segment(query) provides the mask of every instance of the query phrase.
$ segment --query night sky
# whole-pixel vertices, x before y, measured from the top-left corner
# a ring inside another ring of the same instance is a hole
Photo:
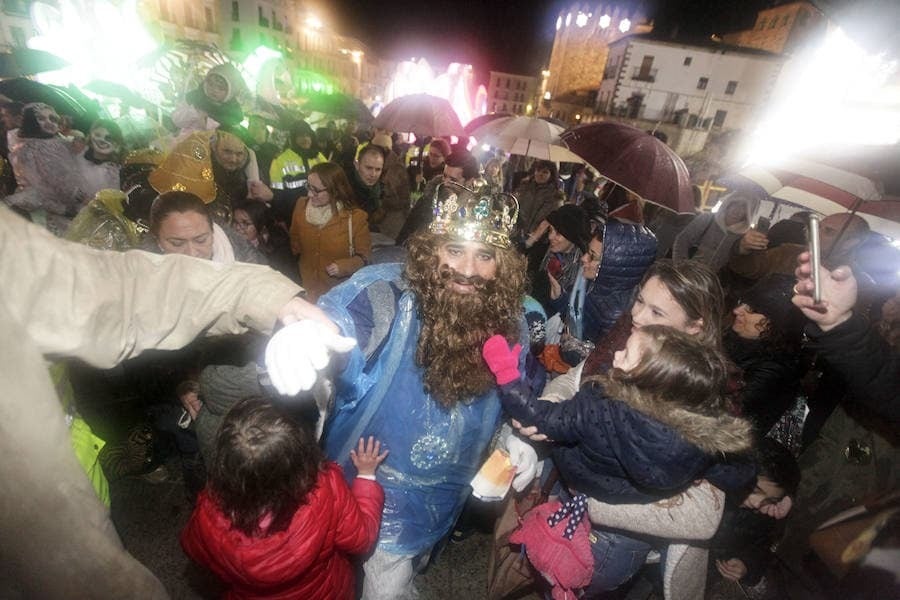
[[[380,55],[396,60],[424,56],[433,66],[452,62],[473,63],[479,82],[487,81],[489,69],[527,74],[535,73],[548,62],[558,13],[575,2],[528,0],[437,0],[425,1],[395,0],[331,0],[319,9],[324,19],[338,31],[360,39]],[[679,38],[707,37],[712,33],[723,33],[753,26],[757,10],[774,4],[771,0],[657,0],[654,4],[644,3],[656,21],[656,33],[670,34],[677,29]]]

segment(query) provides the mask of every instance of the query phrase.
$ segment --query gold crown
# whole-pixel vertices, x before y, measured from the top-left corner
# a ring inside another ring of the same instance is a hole
[[[517,199],[511,194],[501,193],[497,194],[481,193],[476,189],[471,189],[453,182],[438,184],[434,199],[434,218],[428,229],[431,233],[449,235],[468,241],[475,241],[503,248],[510,247],[510,237],[517,220],[519,207]]]

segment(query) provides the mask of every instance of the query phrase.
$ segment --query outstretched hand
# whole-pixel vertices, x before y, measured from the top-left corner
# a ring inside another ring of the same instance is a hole
[[[820,265],[819,269],[821,292],[821,303],[815,303],[812,296],[814,287],[811,274],[812,270],[809,251],[798,255],[798,266],[795,271],[798,281],[794,288],[793,304],[799,308],[807,318],[816,323],[824,332],[836,327],[850,318],[857,299],[857,282],[849,266],[841,266],[831,271]]]
[[[510,348],[506,338],[498,334],[488,339],[483,346],[482,354],[489,368],[494,375],[498,384],[503,385],[519,379],[518,361],[522,346],[518,344]]]
[[[272,384],[279,393],[289,396],[295,395],[302,390],[312,389],[317,377],[317,371],[324,369],[329,363],[331,352],[345,353],[351,350],[357,344],[355,339],[341,336],[335,332],[335,326],[330,327],[318,321],[306,319],[289,324],[275,333],[267,345],[265,353],[265,362]]]
[[[357,469],[359,475],[364,476],[374,476],[376,469],[385,459],[390,451],[379,452],[381,448],[380,441],[371,436],[366,440],[360,437],[356,451],[351,448],[350,455],[351,461]]]

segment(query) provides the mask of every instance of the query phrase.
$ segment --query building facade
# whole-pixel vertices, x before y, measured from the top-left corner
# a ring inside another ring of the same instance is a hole
[[[546,76],[546,85],[542,93],[540,114],[550,116],[573,123],[590,114],[595,106],[597,85],[602,76],[609,45],[627,35],[651,32],[653,25],[641,7],[632,5],[601,4],[591,8],[582,4],[577,4],[559,13],[556,23],[556,32]]]
[[[742,129],[751,124],[773,89],[783,64],[783,57],[764,51],[733,47],[712,43],[700,45],[653,39],[652,35],[634,35],[610,44],[609,54],[597,95],[596,116],[589,119],[614,119],[629,122],[641,128],[666,132],[673,150],[686,156],[702,149],[709,132]]]
[[[827,26],[827,20],[820,10],[808,2],[793,2],[758,12],[754,28],[724,35],[722,41],[732,45],[763,50],[777,54],[793,52],[811,38],[824,33]]]
[[[538,78],[533,76],[514,74],[495,71],[491,71],[489,85],[487,91],[487,112],[507,112],[521,116],[533,114],[535,97],[538,91]]]

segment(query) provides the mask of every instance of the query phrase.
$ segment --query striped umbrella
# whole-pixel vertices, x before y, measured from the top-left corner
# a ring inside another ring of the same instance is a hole
[[[827,216],[841,212],[855,212],[865,219],[873,230],[896,239],[900,239],[900,198],[885,197],[879,183],[865,176],[819,162],[799,159],[780,161],[776,166],[754,166],[741,171],[738,176],[755,184],[771,197]]]

